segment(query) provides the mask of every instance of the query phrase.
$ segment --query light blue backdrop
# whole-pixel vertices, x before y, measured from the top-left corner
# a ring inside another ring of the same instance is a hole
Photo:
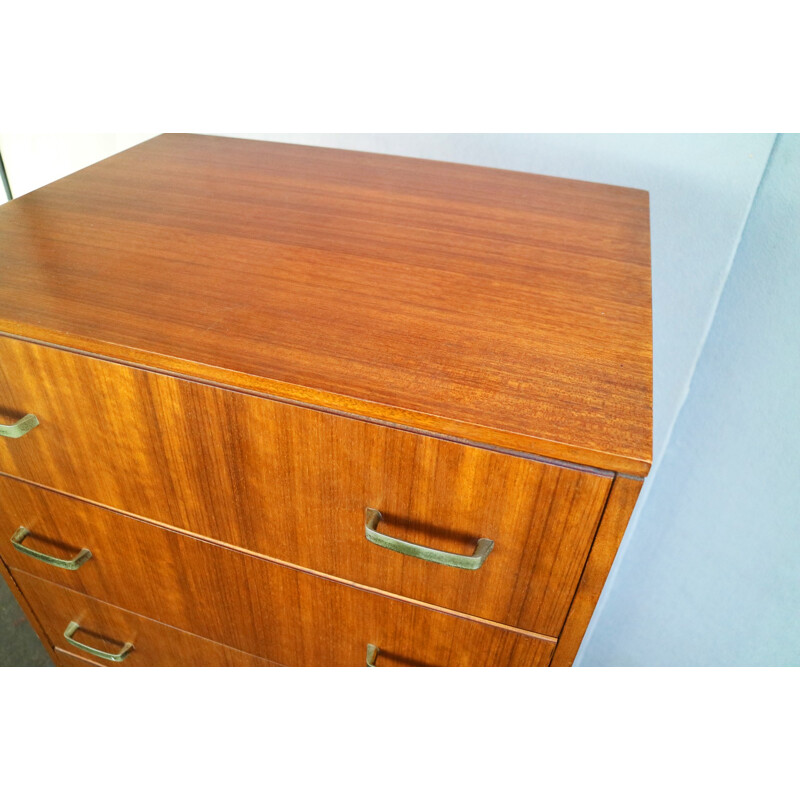
[[[750,216],[686,402],[680,414],[661,465],[617,569],[616,577],[582,650],[584,665],[800,665],[800,134],[779,137]]]

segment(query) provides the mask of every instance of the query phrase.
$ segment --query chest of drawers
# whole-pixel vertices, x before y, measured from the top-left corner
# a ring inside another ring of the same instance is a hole
[[[572,664],[651,461],[651,339],[648,201],[642,191],[428,161],[201,136],[167,134],[0,207],[0,555],[4,575],[58,665],[399,666],[539,666]]]

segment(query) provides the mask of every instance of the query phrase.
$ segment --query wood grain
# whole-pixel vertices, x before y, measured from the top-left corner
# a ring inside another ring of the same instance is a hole
[[[33,578],[44,578],[137,614],[288,666],[363,666],[368,642],[383,649],[383,665],[500,666],[535,666],[549,663],[554,641],[450,614],[342,584],[191,537],[141,523],[71,500],[94,518],[84,531],[94,556],[76,571],[66,571],[40,563],[14,551],[14,575],[39,614],[40,605],[27,587]],[[71,549],[79,533],[67,526],[59,534],[64,554]],[[57,554],[56,541],[39,542],[35,545]]]
[[[54,659],[57,666],[62,667],[98,667],[103,665],[95,663],[87,658],[80,657],[76,654],[69,653],[57,647],[54,650]]]
[[[102,666],[126,667],[147,666],[176,666],[273,667],[278,665],[257,657],[149,620],[14,569],[13,574],[23,593],[35,610],[51,642],[70,653],[70,648],[75,649],[75,655]],[[129,656],[121,662],[107,661],[73,647],[64,637],[64,632],[70,621],[78,622],[81,628],[73,637],[81,643],[112,653],[118,652],[128,641],[135,645]]]
[[[21,439],[0,441],[0,470],[138,516],[350,581],[546,635],[557,636],[564,622],[612,480],[608,475],[552,465],[172,378],[11,339],[0,337],[0,397],[6,398],[8,418],[34,412],[41,424]],[[19,501],[3,482],[4,512],[9,535],[21,524],[54,539],[80,532],[88,523],[67,521],[92,513],[40,495],[37,500],[18,487]],[[364,535],[364,508],[379,508],[384,518],[380,531],[418,544],[464,554],[472,553],[480,536],[495,540],[495,548],[479,571],[470,571],[429,563],[373,545]]]
[[[651,334],[648,197],[641,191],[482,168],[323,149],[197,136],[160,137],[0,207],[0,330],[242,388],[482,443],[637,475],[646,475],[651,458]]]
[[[605,510],[578,588],[552,660],[551,666],[571,666],[575,658],[601,593],[642,487],[642,481],[619,476],[615,479]]]

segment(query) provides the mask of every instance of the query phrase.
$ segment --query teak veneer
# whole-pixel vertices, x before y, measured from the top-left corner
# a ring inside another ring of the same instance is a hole
[[[76,654],[96,665],[133,666],[228,666],[261,667],[278,665],[245,653],[158,623],[77,593],[19,571],[13,571],[13,577],[24,593],[41,612],[48,637],[53,642],[60,642],[63,647],[71,647],[63,635],[69,623],[75,621],[80,627],[73,637],[81,643],[112,654],[129,642],[134,646],[125,659],[119,662],[107,662],[82,650]]]
[[[153,644],[134,663],[336,665],[364,664],[367,644],[379,647],[376,665],[569,665],[575,657],[651,460],[651,335],[648,196],[643,191],[455,164],[205,136],[163,135],[0,207],[0,426],[34,413],[39,424],[19,438],[0,438],[0,553],[5,573],[58,664],[95,660],[59,637],[60,607],[82,610],[111,641],[134,629]],[[96,556],[75,571],[37,561],[7,541],[20,525],[31,530],[27,544],[59,558],[87,546]],[[367,508],[381,510],[380,532],[408,544],[395,553],[364,536]],[[493,547],[479,568],[462,567],[485,538]],[[445,564],[423,560],[421,546],[453,554]],[[191,606],[202,586],[204,614]]]

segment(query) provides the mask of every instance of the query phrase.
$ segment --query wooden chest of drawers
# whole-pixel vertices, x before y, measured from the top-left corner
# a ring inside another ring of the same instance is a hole
[[[534,666],[572,664],[651,460],[651,342],[648,202],[641,191],[450,164],[200,136],[167,135],[157,138],[0,208],[0,549],[4,575],[59,665],[396,666],[411,665]]]

